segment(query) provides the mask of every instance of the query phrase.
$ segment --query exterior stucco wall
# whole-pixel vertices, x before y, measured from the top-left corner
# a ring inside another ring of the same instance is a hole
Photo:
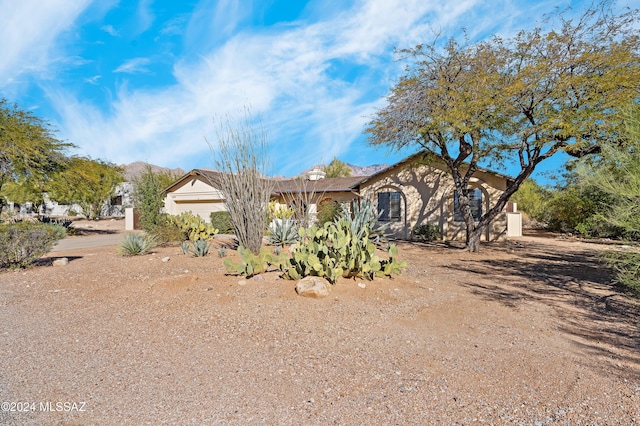
[[[425,224],[433,224],[442,230],[444,239],[451,240],[464,240],[465,236],[464,222],[454,222],[454,193],[455,187],[453,180],[447,172],[437,164],[415,164],[395,168],[373,178],[362,185],[360,191],[362,197],[370,199],[376,206],[378,201],[377,193],[388,191],[401,193],[401,221],[390,222],[389,231],[394,238],[410,240],[412,236],[411,232],[416,225]],[[491,206],[506,187],[506,179],[490,173],[478,172],[470,183],[472,187],[481,189],[483,193],[483,213]],[[483,236],[483,240],[496,240],[506,233],[506,213],[501,213],[494,221]]]
[[[186,181],[180,186],[167,194],[164,201],[165,205],[165,212],[172,215],[177,215],[183,212],[190,211],[199,216],[206,221],[210,221],[210,213],[216,211],[226,211],[223,193],[200,176],[194,176],[193,178]]]

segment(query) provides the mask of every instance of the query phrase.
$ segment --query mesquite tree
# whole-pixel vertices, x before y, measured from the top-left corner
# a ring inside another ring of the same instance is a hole
[[[538,164],[559,152],[579,157],[600,152],[602,144],[617,142],[620,124],[617,117],[620,110],[639,97],[640,77],[640,42],[635,24],[639,16],[638,10],[630,10],[622,14],[613,14],[610,2],[605,1],[576,19],[568,19],[561,11],[555,16],[560,28],[524,30],[511,38],[495,38],[471,45],[462,45],[453,39],[441,48],[437,42],[400,51],[412,61],[405,74],[391,90],[387,106],[379,110],[367,128],[371,144],[398,147],[415,146],[436,156],[447,166],[457,189],[460,210],[466,226],[466,250],[478,252],[480,237],[484,230],[503,209],[509,198],[533,172]],[[471,178],[479,166],[516,163],[520,169],[503,193],[478,221],[474,220],[466,191]]]

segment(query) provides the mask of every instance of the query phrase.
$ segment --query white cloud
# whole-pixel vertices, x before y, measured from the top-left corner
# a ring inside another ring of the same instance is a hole
[[[95,76],[88,78],[84,79],[84,81],[90,84],[96,85],[98,82],[102,77],[101,75],[95,75]]]
[[[143,73],[147,73],[151,71],[146,67],[151,61],[147,58],[141,58],[134,58],[127,61],[122,64],[112,72],[117,73],[127,73],[132,74]]]
[[[333,14],[321,21],[307,23],[299,22],[262,31],[239,33],[220,44],[211,44],[197,55],[189,48],[198,45],[196,40],[212,40],[219,36],[218,30],[229,31],[243,18],[236,1],[211,2],[207,0],[200,3],[190,21],[185,42],[188,51],[174,66],[175,85],[164,88],[138,90],[121,87],[108,109],[102,110],[58,90],[48,91],[62,116],[61,128],[66,139],[82,146],[85,154],[119,163],[143,160],[171,167],[189,167],[196,157],[209,159],[209,150],[204,140],[205,135],[215,144],[213,117],[240,111],[247,104],[264,117],[277,166],[276,173],[294,174],[310,165],[347,153],[352,145],[362,143],[362,130],[375,108],[385,101],[377,96],[386,92],[401,69],[401,64],[391,62],[393,46],[410,47],[433,36],[432,31],[458,29],[466,24],[479,34],[492,28],[511,11],[512,5],[509,1],[490,6],[491,14],[477,12],[486,2],[471,0],[456,2],[428,2],[417,0],[398,2],[379,0],[358,1],[351,10]],[[148,58],[134,58],[120,65],[114,72],[132,73],[147,72],[151,65]],[[338,62],[357,67],[358,78],[346,80],[334,77],[331,72],[333,64]],[[222,11],[230,11],[229,25],[210,25],[222,16]]]
[[[106,25],[101,27],[101,29],[107,33],[115,37],[120,36],[120,35],[116,29],[111,25]]]
[[[74,22],[90,3],[90,0],[69,1],[65,0],[23,0],[19,1],[0,1],[0,59],[0,86],[19,77],[24,72],[35,72],[46,69],[52,58],[57,57],[55,43],[60,34],[73,26]]]

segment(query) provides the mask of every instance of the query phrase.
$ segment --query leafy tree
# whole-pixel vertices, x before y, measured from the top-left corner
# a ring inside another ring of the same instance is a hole
[[[397,147],[416,146],[445,164],[452,176],[459,198],[460,209],[466,226],[466,250],[477,251],[482,232],[502,210],[509,199],[541,162],[562,151],[577,158],[599,152],[604,143],[618,142],[621,122],[616,118],[622,107],[637,98],[640,85],[640,41],[636,26],[639,10],[632,10],[616,16],[611,10],[609,1],[588,10],[577,20],[566,19],[562,11],[556,16],[559,29],[520,31],[515,37],[504,39],[498,37],[466,47],[451,39],[442,49],[436,42],[400,51],[414,60],[407,72],[391,90],[387,106],[378,111],[367,128],[371,144]],[[520,170],[504,191],[476,223],[465,191],[478,167],[516,162]]]
[[[351,168],[345,163],[337,159],[337,157],[335,157],[328,165],[323,168],[327,178],[347,177],[351,176]]]
[[[5,183],[0,191],[0,197],[19,204],[23,204],[28,202],[32,203],[35,211],[39,211],[39,206],[43,205],[45,202],[44,196],[46,191],[43,183],[32,178],[16,182],[12,181]]]
[[[622,146],[603,146],[600,155],[594,161],[584,162],[577,172],[581,182],[585,185],[593,186],[608,196],[607,210],[599,216],[611,225],[624,229],[628,237],[640,238],[640,109],[639,105],[634,105],[625,117],[625,140]]]
[[[518,209],[528,214],[533,219],[540,222],[545,209],[545,205],[550,195],[548,190],[539,185],[535,180],[530,178],[525,180],[516,192],[512,195],[511,200],[517,203]]]
[[[58,170],[65,160],[65,151],[74,145],[56,139],[53,132],[48,123],[29,112],[21,109],[15,104],[11,105],[6,99],[0,99],[0,191],[6,183],[27,180],[34,182],[44,181],[46,177]],[[3,202],[0,196],[0,211]]]
[[[162,171],[158,172],[154,171],[150,164],[146,164],[144,170],[140,175],[133,179],[133,199],[134,205],[140,213],[140,222],[144,230],[149,231],[159,224],[161,216],[161,210],[164,204],[164,197],[163,190],[180,177],[169,171]]]
[[[64,170],[57,172],[51,176],[51,180],[47,188],[48,192],[52,199],[65,204],[77,204],[82,207],[84,214],[90,219],[98,219],[105,201],[112,197],[118,184],[124,181],[123,169],[107,162],[83,157],[72,157]]]

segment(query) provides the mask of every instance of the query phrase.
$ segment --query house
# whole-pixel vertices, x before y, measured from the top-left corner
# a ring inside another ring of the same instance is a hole
[[[359,199],[369,199],[377,206],[381,221],[389,223],[389,232],[393,238],[412,240],[412,230],[417,225],[430,224],[438,227],[446,240],[465,239],[465,227],[457,208],[457,194],[453,180],[442,162],[426,156],[422,153],[417,153],[385,169],[367,177],[325,178],[320,170],[312,170],[307,177],[274,181],[272,199],[282,204],[308,209],[313,215],[322,201],[333,201],[344,203]],[[206,169],[193,169],[165,190],[165,211],[173,215],[190,210],[207,221],[211,212],[225,210],[224,195],[219,189],[219,172]],[[479,218],[495,201],[506,188],[511,178],[488,170],[478,170],[471,179],[469,194],[473,215]],[[507,232],[507,214],[503,211],[487,229],[482,239],[488,241],[505,237]]]

